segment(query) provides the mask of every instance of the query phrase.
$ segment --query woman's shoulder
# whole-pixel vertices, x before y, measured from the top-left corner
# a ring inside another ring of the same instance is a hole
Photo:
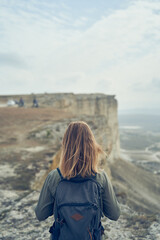
[[[48,175],[48,176],[52,177],[55,176],[53,177],[58,177],[59,175],[58,170],[56,169],[54,169],[50,171]]]
[[[50,188],[52,188],[53,184],[54,186],[58,185],[58,184],[61,179],[61,178],[57,170],[58,169],[53,169],[55,170],[50,171],[47,177],[48,183]]]
[[[105,186],[108,181],[108,178],[107,173],[103,170],[99,170],[97,174],[96,173],[96,178],[97,182],[102,186],[100,187],[104,187],[104,184]]]

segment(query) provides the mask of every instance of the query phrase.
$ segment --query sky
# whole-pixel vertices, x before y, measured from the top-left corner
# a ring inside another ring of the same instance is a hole
[[[110,95],[115,95],[120,109],[151,108],[160,108],[160,0],[80,0],[82,1],[71,0],[0,0],[0,95],[40,93],[55,93],[59,92],[88,93],[102,93]]]

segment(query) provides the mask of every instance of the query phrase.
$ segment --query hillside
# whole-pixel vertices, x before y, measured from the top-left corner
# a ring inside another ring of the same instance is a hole
[[[35,219],[34,210],[39,195],[39,191],[47,174],[57,163],[59,159],[59,152],[64,131],[70,121],[83,120],[87,122],[91,127],[97,140],[103,144],[107,144],[107,140],[104,134],[106,127],[106,119],[104,115],[90,115],[82,114],[77,116],[75,113],[64,110],[58,110],[52,106],[35,109],[31,108],[18,108],[14,107],[0,108],[0,157],[0,203],[1,209],[0,226],[0,238],[5,240],[16,239],[43,239],[49,237],[48,229],[54,219],[50,218],[44,222],[40,223]],[[102,159],[101,164],[106,171],[111,170],[111,178],[118,198],[121,204],[122,212],[120,219],[116,223],[105,219],[103,221],[105,228],[106,239],[158,239],[158,233],[160,226],[158,213],[160,209],[158,204],[160,201],[159,177],[147,172],[143,169],[139,168],[133,164],[119,158],[111,159],[106,163],[105,159]]]

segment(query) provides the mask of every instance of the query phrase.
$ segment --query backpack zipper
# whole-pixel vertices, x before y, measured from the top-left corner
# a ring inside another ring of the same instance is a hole
[[[80,206],[80,207],[84,206],[88,206],[90,208],[94,207],[92,208],[97,209],[98,209],[97,205],[93,203],[89,203],[88,202],[84,203],[68,203],[60,204],[58,207],[59,210],[61,207],[68,206]]]

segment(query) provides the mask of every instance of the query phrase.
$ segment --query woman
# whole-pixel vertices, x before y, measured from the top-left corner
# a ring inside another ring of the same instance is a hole
[[[89,126],[84,122],[80,121],[70,123],[64,135],[62,145],[62,152],[60,161],[59,168],[50,172],[46,179],[41,191],[39,199],[35,212],[38,220],[42,221],[54,214],[55,201],[56,197],[56,191],[57,187],[62,179],[69,180],[75,179],[79,178],[83,180],[90,178],[94,178],[100,187],[101,209],[104,215],[108,218],[115,221],[119,218],[120,214],[120,208],[114,193],[113,188],[105,172],[98,170],[98,158],[99,154],[103,153],[102,149],[97,143]],[[92,238],[92,235],[90,239],[100,239],[102,238]],[[81,214],[76,214],[76,218],[79,215]],[[79,194],[78,189],[76,194]],[[90,236],[92,234],[89,232]],[[68,239],[67,237],[64,239]]]

